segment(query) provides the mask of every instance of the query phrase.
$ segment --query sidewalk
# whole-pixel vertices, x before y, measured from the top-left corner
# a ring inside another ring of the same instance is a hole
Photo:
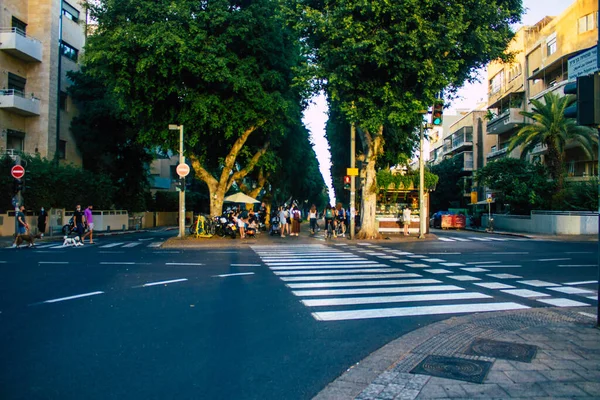
[[[492,234],[509,236],[513,236],[534,239],[541,239],[561,241],[590,241],[588,242],[598,241],[598,235],[549,235],[535,234],[515,232],[503,231],[498,231],[488,232],[483,228],[476,228],[466,227],[465,230],[469,231]]]
[[[600,398],[600,329],[595,327],[595,307],[578,308],[541,308],[513,311],[474,314],[450,318],[416,330],[391,342],[352,367],[317,395],[314,400],[371,399],[420,399],[479,398],[513,399],[520,398],[572,398],[583,399]],[[410,373],[425,359],[418,373]],[[464,380],[480,380],[480,384]],[[533,359],[527,362],[527,357],[533,355]]]

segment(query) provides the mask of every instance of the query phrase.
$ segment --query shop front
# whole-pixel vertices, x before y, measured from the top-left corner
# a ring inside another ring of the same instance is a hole
[[[376,216],[379,226],[379,233],[394,233],[398,234],[403,233],[403,210],[408,207],[411,211],[411,215],[409,229],[409,235],[419,234],[420,227],[419,190],[397,190],[393,189],[381,190],[377,199],[377,207]],[[426,233],[429,233],[429,223],[428,219],[429,211],[429,194],[426,190],[425,197],[425,205]]]

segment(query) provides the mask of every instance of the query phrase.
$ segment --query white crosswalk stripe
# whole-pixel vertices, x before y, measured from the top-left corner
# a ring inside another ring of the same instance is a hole
[[[495,311],[528,308],[524,305],[511,302],[495,303],[493,295],[471,291],[475,287],[469,283],[469,291],[460,286],[463,282],[455,284],[445,284],[440,280],[423,277],[422,270],[412,269],[415,264],[411,264],[421,258],[431,261],[438,261],[422,255],[399,251],[393,251],[364,243],[357,243],[367,250],[351,249],[373,257],[379,257],[379,261],[372,261],[346,252],[340,247],[334,248],[319,244],[299,247],[298,249],[283,249],[279,246],[259,245],[251,246],[265,264],[311,311],[313,318],[320,321],[335,321],[359,319],[404,317],[409,316]],[[400,255],[414,260],[388,260],[380,257],[386,253],[371,251],[377,249]],[[453,238],[450,241],[469,241],[469,239]],[[431,267],[431,264],[422,264],[423,267]],[[376,308],[364,309],[369,305]]]
[[[85,243],[84,246],[78,247],[80,249],[86,248],[111,249],[121,248],[126,249],[131,249],[140,246],[151,248],[156,248],[161,246],[165,241],[156,241],[150,242],[144,241],[116,242],[99,245],[100,241],[94,241],[97,245]],[[63,246],[62,243],[55,242],[53,243],[48,243],[36,245],[34,249],[67,249],[72,246]]]
[[[481,242],[496,241],[502,242],[509,241],[529,241],[533,240],[528,238],[508,237],[493,237],[489,236],[481,237],[467,237],[443,236],[439,236],[438,239],[439,241],[448,242],[464,242],[483,241]]]

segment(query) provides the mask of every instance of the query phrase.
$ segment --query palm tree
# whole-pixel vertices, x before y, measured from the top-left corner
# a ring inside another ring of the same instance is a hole
[[[577,125],[576,119],[564,117],[564,110],[576,101],[576,97],[571,95],[562,97],[553,93],[546,93],[544,97],[544,102],[532,99],[532,112],[521,112],[520,114],[535,121],[530,124],[525,124],[511,140],[508,148],[509,152],[518,146],[522,146],[521,159],[528,155],[538,144],[547,146],[546,164],[549,169],[550,174],[557,184],[557,190],[562,189],[563,173],[563,167],[565,156],[565,147],[568,141],[573,141],[579,144],[586,155],[593,159],[594,150],[593,146],[598,144],[597,134],[595,129]]]

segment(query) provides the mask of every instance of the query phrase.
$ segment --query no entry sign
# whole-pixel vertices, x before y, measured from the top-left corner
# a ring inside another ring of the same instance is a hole
[[[179,176],[183,178],[184,177],[185,177],[189,174],[190,170],[190,169],[188,165],[184,163],[180,163],[176,168],[176,171]]]
[[[16,165],[12,167],[11,172],[12,177],[16,179],[20,179],[24,176],[25,172],[24,168],[20,165]]]

